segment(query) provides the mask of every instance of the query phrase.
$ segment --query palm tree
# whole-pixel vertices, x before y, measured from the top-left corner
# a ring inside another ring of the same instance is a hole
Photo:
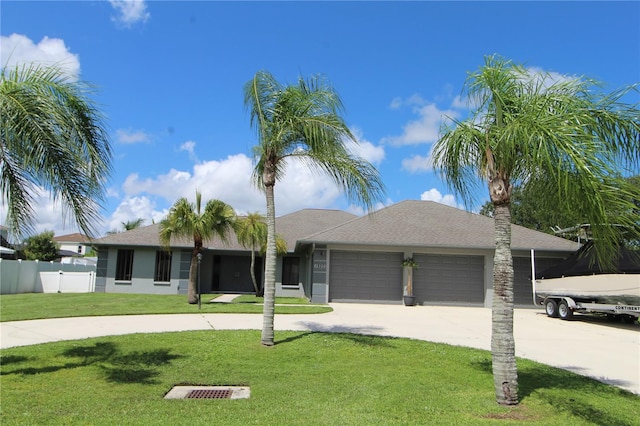
[[[251,115],[251,124],[258,134],[258,143],[254,149],[257,163],[253,173],[253,181],[266,195],[267,240],[263,326],[261,341],[263,345],[270,346],[274,345],[274,316],[276,252],[274,188],[277,180],[283,177],[288,159],[298,159],[304,161],[313,170],[327,174],[344,190],[349,198],[369,208],[385,191],[377,171],[370,163],[351,154],[344,145],[346,140],[356,141],[340,114],[343,110],[342,102],[333,88],[323,79],[316,77],[305,80],[299,77],[298,84],[283,86],[268,72],[260,71],[244,86],[244,102]]]
[[[251,213],[244,217],[238,219],[236,236],[237,236],[238,241],[242,246],[251,250],[251,257],[250,272],[252,281],[256,295],[259,293],[260,289],[256,280],[255,273],[255,252],[267,239],[267,227],[264,216],[263,216],[256,212],[255,213]]]
[[[126,222],[121,222],[122,225],[124,230],[127,231],[139,228],[143,224],[145,220],[142,218],[138,218],[134,220],[130,220]]]
[[[32,232],[34,216],[33,208],[35,187],[41,186],[52,193],[54,200],[61,199],[64,209],[70,211],[81,231],[89,236],[93,235],[94,221],[98,218],[106,180],[111,171],[111,150],[100,112],[90,98],[91,88],[88,84],[71,80],[60,68],[31,65],[8,69],[4,67],[0,72],[0,189],[2,200],[8,207],[8,224],[17,237]]]
[[[455,121],[455,128],[445,128],[433,151],[434,167],[440,171],[452,189],[463,197],[468,206],[472,205],[474,189],[479,182],[486,182],[494,209],[496,247],[494,256],[491,351],[496,398],[500,405],[518,404],[517,373],[513,332],[513,267],[511,251],[511,220],[510,205],[513,186],[539,180],[546,188],[545,194],[557,204],[579,210],[592,225],[601,259],[613,259],[621,228],[610,224],[631,225],[629,216],[622,214],[631,210],[631,188],[618,178],[619,167],[638,165],[640,158],[639,140],[640,134],[639,114],[637,108],[621,103],[620,99],[629,89],[618,91],[611,95],[601,95],[592,91],[593,81],[581,78],[570,78],[556,81],[547,73],[532,74],[527,69],[499,57],[487,57],[484,65],[476,72],[470,74],[465,84],[466,91],[477,110],[467,121]],[[622,213],[616,216],[606,215],[607,211]]]
[[[209,200],[202,212],[201,207],[201,193],[196,192],[196,204],[191,203],[185,198],[180,198],[171,208],[166,218],[160,222],[160,242],[168,248],[172,237],[193,237],[194,245],[189,273],[188,303],[193,304],[198,303],[197,288],[197,257],[202,251],[203,241],[217,236],[224,242],[228,242],[228,237],[235,225],[236,216],[232,207],[220,200]]]

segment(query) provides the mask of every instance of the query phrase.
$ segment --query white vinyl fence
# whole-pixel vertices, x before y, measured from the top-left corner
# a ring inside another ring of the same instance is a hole
[[[95,292],[96,265],[89,266],[83,265],[64,264],[53,262],[46,262],[0,259],[0,294],[33,293],[74,293]]]

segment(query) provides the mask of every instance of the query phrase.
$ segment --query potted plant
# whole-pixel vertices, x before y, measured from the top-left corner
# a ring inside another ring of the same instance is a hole
[[[406,269],[407,275],[407,283],[405,288],[405,292],[403,296],[403,301],[405,306],[414,306],[416,303],[416,299],[413,293],[412,279],[413,277],[413,270],[419,268],[417,263],[412,257],[408,257],[402,260],[402,266]]]

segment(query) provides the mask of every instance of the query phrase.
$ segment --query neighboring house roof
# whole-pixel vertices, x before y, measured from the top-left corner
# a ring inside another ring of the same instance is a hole
[[[0,254],[14,254],[15,252],[16,251],[7,247],[3,246],[0,245]]]
[[[343,211],[335,210],[305,209],[276,218],[276,232],[285,239],[289,251],[293,251],[299,239],[358,217]],[[160,224],[155,224],[128,231],[109,235],[93,241],[94,246],[143,246],[160,247],[160,241],[159,236]],[[218,237],[203,242],[205,247],[213,249],[236,250],[247,250],[238,243],[236,236],[232,233],[228,239],[228,244],[223,243]],[[193,238],[182,238],[172,238],[171,247],[180,248],[193,248]]]
[[[91,239],[87,236],[83,234],[79,233],[69,234],[60,236],[56,236],[52,239],[56,242],[82,243],[86,244],[91,243]]]
[[[61,257],[81,257],[82,255],[75,251],[67,250],[58,250],[58,256]]]
[[[313,243],[334,244],[431,247],[438,248],[495,249],[494,219],[481,215],[472,213],[442,204],[430,201],[407,200],[387,207],[363,217],[347,222],[299,240],[298,244],[309,244]],[[523,250],[575,251],[578,245],[574,242],[513,224],[512,229],[512,249]]]

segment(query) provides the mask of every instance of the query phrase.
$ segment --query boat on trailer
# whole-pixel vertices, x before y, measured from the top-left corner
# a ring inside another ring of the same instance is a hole
[[[569,319],[574,312],[585,313],[603,313],[614,319],[621,319],[627,322],[635,322],[640,316],[640,252],[620,248],[613,270],[601,267],[595,256],[594,242],[589,242],[558,265],[538,273],[533,272],[534,304],[543,306],[548,316]]]

